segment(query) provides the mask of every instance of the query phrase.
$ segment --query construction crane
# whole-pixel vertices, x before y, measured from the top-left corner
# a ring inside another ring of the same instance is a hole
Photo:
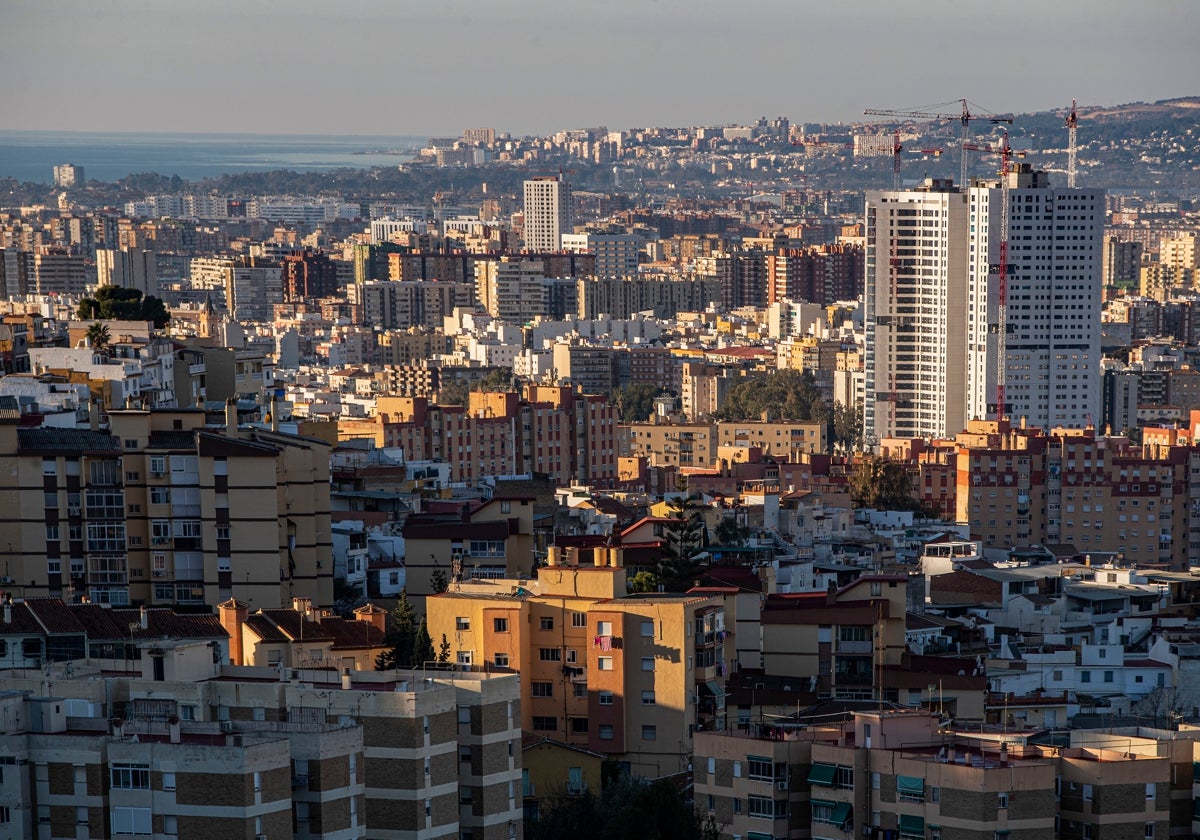
[[[1065,119],[1065,126],[1067,127],[1069,136],[1068,153],[1067,186],[1073,190],[1076,186],[1077,164],[1077,120],[1076,101],[1073,98],[1070,112]]]
[[[1012,170],[1013,151],[1009,144],[1008,132],[1004,131],[999,146],[964,144],[964,149],[1000,155],[1001,161],[1000,177],[1001,185],[1001,209],[998,263],[989,265],[989,275],[994,273],[997,277],[997,382],[995,412],[997,420],[1003,419],[1006,412],[1007,354],[1007,286],[1010,213],[1010,190],[1009,175]],[[1016,157],[1024,157],[1024,152],[1018,152]]]
[[[961,113],[948,112],[941,110],[955,102],[942,103],[917,109],[866,109],[863,114],[930,121],[947,120],[958,120],[962,127],[962,151],[960,173],[960,185],[966,186],[968,175],[968,160],[967,152],[970,139],[970,121],[983,119],[995,124],[1001,123],[1012,124],[1013,120],[1011,116],[972,111],[971,107],[980,108],[964,98],[956,101],[961,105]]]
[[[902,182],[901,177],[901,154],[905,149],[901,142],[899,128],[895,128],[893,136],[892,155],[893,163],[892,167],[893,173],[893,191],[900,191]],[[913,150],[918,153],[938,157],[943,153],[943,149],[937,148]]]

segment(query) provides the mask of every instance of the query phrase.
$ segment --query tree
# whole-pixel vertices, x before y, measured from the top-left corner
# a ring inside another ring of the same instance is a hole
[[[437,393],[436,404],[444,406],[457,405],[465,406],[468,401],[468,389],[465,384],[457,381],[441,382]]]
[[[85,334],[87,340],[90,346],[95,349],[101,351],[106,350],[109,346],[111,342],[111,337],[109,329],[107,325],[100,321],[96,321],[89,326]]]
[[[388,618],[384,641],[389,649],[376,658],[376,670],[386,670],[409,667],[412,663],[412,655],[416,630],[416,610],[407,598],[406,590],[402,588],[399,600]]]
[[[746,420],[759,419],[766,413],[771,420],[828,423],[833,421],[833,410],[818,386],[813,373],[790,370],[780,371],[743,378],[730,386],[722,406],[713,416],[718,420]]]
[[[658,580],[671,592],[682,591],[690,587],[701,564],[697,557],[703,552],[705,529],[698,496],[680,494],[669,500],[667,517],[670,521],[663,526],[664,539],[657,571]]]
[[[152,321],[155,327],[161,329],[169,323],[170,315],[162,300],[153,296],[143,297],[141,290],[110,285],[98,287],[93,296],[82,298],[77,311],[77,316],[82,319],[113,320],[131,320]]]
[[[411,658],[411,667],[419,667],[434,660],[434,651],[426,617],[422,616],[420,623],[414,637]]]
[[[656,592],[658,587],[658,578],[654,573],[647,570],[643,570],[636,573],[627,579],[627,588],[630,592],[637,593],[643,593]]]
[[[554,790],[545,799],[537,818],[526,823],[525,836],[530,840],[556,840],[565,836],[577,840],[624,840],[635,837],[647,840],[718,840],[719,831],[715,821],[699,814],[688,802],[684,793],[671,781],[662,779],[651,782],[622,775],[606,780],[600,795],[588,789],[581,794],[569,794],[563,789]]]
[[[434,594],[445,593],[448,589],[449,583],[448,578],[444,570],[439,567],[434,570],[431,576],[431,587]]]
[[[442,633],[441,640],[437,656],[437,662],[442,663],[446,663],[449,661],[451,646],[445,633]]]
[[[634,383],[626,387],[613,389],[609,395],[609,401],[617,410],[621,417],[621,421],[626,423],[647,421],[654,412],[655,399],[670,392],[649,383]]]
[[[851,499],[859,506],[881,510],[918,511],[922,507],[920,501],[912,496],[910,477],[904,464],[884,457],[866,455],[856,458],[849,482]]]
[[[740,547],[745,545],[749,538],[750,534],[749,528],[739,523],[736,516],[730,517],[723,517],[714,530],[714,538],[719,545],[730,547]]]
[[[853,451],[858,449],[862,440],[863,418],[861,409],[856,405],[847,405],[837,401],[833,408],[833,439],[836,444],[841,444],[847,449]]]

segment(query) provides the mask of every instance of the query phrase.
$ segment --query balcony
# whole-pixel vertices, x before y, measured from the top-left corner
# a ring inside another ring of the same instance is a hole
[[[840,640],[837,645],[837,653],[842,654],[847,654],[868,655],[872,653],[873,646],[873,642],[869,640],[858,640],[850,641]]]
[[[836,686],[869,686],[873,684],[873,679],[871,671],[847,671],[843,672],[835,672],[834,677]]]

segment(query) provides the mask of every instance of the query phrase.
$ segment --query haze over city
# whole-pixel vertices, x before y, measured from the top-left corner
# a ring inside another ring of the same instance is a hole
[[[1200,6],[1194,3],[1063,0],[992,3],[941,0],[833,2],[670,0],[580,3],[527,0],[491,3],[453,2],[201,2],[9,0],[0,6],[0,68],[8,82],[0,91],[5,129],[89,131],[437,135],[478,123],[519,135],[601,123],[616,128],[734,122],[780,113],[802,121],[853,120],[871,105],[914,106],[964,96],[998,112],[1032,112],[1069,102],[1114,104],[1191,94],[1200,69],[1194,37],[1200,26]]]

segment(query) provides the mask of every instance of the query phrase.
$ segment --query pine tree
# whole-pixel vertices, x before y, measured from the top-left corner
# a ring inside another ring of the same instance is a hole
[[[427,620],[423,615],[413,640],[413,646],[411,656],[411,667],[422,667],[426,662],[434,661],[434,652],[432,640],[428,628]]]
[[[445,663],[449,662],[451,646],[444,632],[442,635],[436,662]]]
[[[447,591],[449,584],[447,576],[444,570],[439,567],[434,570],[431,577],[431,587],[434,594],[439,594]]]
[[[657,571],[658,579],[668,592],[684,591],[691,586],[701,564],[697,558],[703,551],[705,530],[698,496],[681,494],[668,501],[669,510],[667,517],[670,521],[664,525],[664,539]]]
[[[413,605],[408,601],[406,590],[402,589],[399,601],[389,616],[384,640],[389,649],[376,658],[376,670],[382,670],[410,667],[412,662],[412,656],[416,631],[416,614]]]

